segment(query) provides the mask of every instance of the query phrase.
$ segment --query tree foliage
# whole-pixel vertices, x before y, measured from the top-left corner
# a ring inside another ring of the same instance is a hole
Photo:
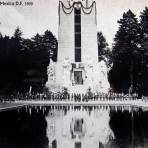
[[[113,51],[112,50],[113,56],[113,67],[110,73],[111,75],[111,80],[110,78],[111,83],[112,81],[114,82],[114,86],[113,86],[116,91],[122,91],[126,92],[130,89],[129,88],[137,85],[136,78],[138,69],[137,68],[138,64],[139,64],[137,60],[137,56],[139,40],[139,26],[138,21],[136,17],[131,10],[130,10],[125,13],[124,13],[122,18],[118,21],[119,25],[119,28],[115,36],[114,40]]]
[[[119,25],[119,28],[115,36],[114,41],[112,54],[113,56],[113,67],[110,72],[110,81],[115,91],[120,92],[128,92],[129,90],[133,92],[136,92],[141,95],[143,94],[147,94],[148,90],[148,78],[146,75],[148,74],[148,70],[147,66],[148,62],[148,48],[147,44],[148,38],[148,10],[146,7],[145,9],[141,14],[140,18],[140,22],[138,22],[138,20],[135,14],[130,10],[123,14],[123,17],[118,21]]]
[[[49,58],[51,58],[55,61],[56,61],[57,51],[57,40],[51,32],[47,30],[43,35],[36,34],[35,36],[30,39],[26,39],[22,38],[23,33],[19,27],[17,27],[12,37],[6,36],[3,37],[0,33],[0,67],[1,71],[0,76],[0,82],[1,84],[0,89],[0,93],[10,93],[14,91],[18,92],[19,91],[25,92],[28,91],[30,86],[32,86],[34,91],[41,91],[44,86],[44,85],[47,80],[47,67],[49,64]]]
[[[112,63],[111,60],[111,49],[109,47],[105,37],[104,36],[102,32],[98,32],[97,34],[97,38],[98,50],[98,56],[99,62],[101,60],[105,60],[106,63],[109,68],[110,68]]]
[[[139,72],[139,78],[140,76],[139,83],[140,88],[139,90],[140,94],[141,94],[147,95],[148,93],[148,9],[146,6],[142,13],[141,11],[140,20],[140,41],[139,39],[140,43],[139,54],[141,58],[141,70]]]

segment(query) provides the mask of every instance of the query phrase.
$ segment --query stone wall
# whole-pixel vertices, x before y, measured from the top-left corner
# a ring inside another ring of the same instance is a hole
[[[60,4],[59,19],[59,24],[58,41],[58,57],[57,62],[62,62],[66,59],[64,58],[70,58],[68,59],[72,62],[74,62],[74,11],[70,14],[65,14],[61,5]]]
[[[93,5],[93,8],[90,14],[84,14],[84,13],[82,10],[81,17],[81,37],[82,35],[81,39],[82,47],[81,49],[82,53],[82,63],[86,63],[89,57],[90,58],[93,60],[93,63],[97,63],[98,61],[98,56],[97,39],[97,31],[96,14],[95,5]]]

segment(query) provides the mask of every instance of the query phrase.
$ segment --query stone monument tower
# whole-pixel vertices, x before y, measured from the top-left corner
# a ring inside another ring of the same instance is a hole
[[[110,86],[107,77],[107,67],[105,61],[98,62],[98,55],[97,36],[96,3],[92,0],[63,0],[59,2],[59,21],[58,44],[58,55],[56,63],[50,62],[48,69],[48,81],[46,84],[47,88],[51,89],[52,88],[60,88],[66,87],[73,92],[82,92],[91,87],[95,91],[103,92],[107,92]]]
[[[96,9],[96,5],[95,1],[89,0],[63,0],[59,2],[59,16],[58,49],[58,54],[56,70],[56,83],[59,84],[66,86],[87,85],[93,85],[95,82],[96,73],[95,73],[97,66],[98,62],[98,58],[97,35],[97,30]]]

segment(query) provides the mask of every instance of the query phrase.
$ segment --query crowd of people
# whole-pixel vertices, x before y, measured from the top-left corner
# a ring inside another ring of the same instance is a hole
[[[36,100],[59,101],[65,101],[80,102],[97,101],[108,101],[112,100],[113,101],[122,101],[131,100],[135,100],[139,99],[138,94],[131,94],[115,93],[109,92],[111,93],[93,93],[90,91],[88,91],[88,92],[84,94],[85,93],[71,93],[65,92],[59,93],[55,93],[49,92],[51,93],[24,93],[26,94],[17,93],[17,94],[1,96],[0,99],[1,102],[10,101],[25,100],[23,101]],[[142,100],[147,100],[147,97],[142,97]]]

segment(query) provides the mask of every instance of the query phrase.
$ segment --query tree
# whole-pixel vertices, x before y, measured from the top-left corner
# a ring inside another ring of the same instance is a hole
[[[15,30],[13,37],[17,39],[21,39],[23,33],[21,32],[23,31],[21,31],[19,26],[17,26],[17,28]]]
[[[113,67],[111,71],[110,72],[110,80],[113,86],[116,91],[120,91],[128,92],[129,88],[130,88],[134,91],[136,91],[137,87],[137,74],[139,70],[138,68],[139,64],[138,59],[137,53],[138,55],[139,34],[139,30],[140,30],[137,18],[136,17],[131,10],[130,10],[123,14],[122,20],[121,18],[118,22],[119,24],[119,28],[116,34],[114,39],[113,50]]]
[[[99,62],[101,60],[105,60],[106,63],[109,69],[111,66],[111,62],[112,64],[111,59],[111,51],[105,38],[103,34],[101,33],[103,32],[98,32],[97,35],[98,51],[98,56]]]
[[[40,35],[37,33],[32,39],[33,45],[33,49],[31,50],[36,50],[37,51],[42,50],[43,46],[42,41],[43,43],[43,39],[42,35]]]
[[[57,40],[53,34],[51,34],[53,33],[48,30],[47,29],[44,33],[43,37],[43,41],[44,51],[45,49],[48,53],[48,55],[51,59],[52,57],[52,60],[56,62],[57,60],[57,48],[58,44]]]
[[[27,56],[27,72],[29,75],[27,76],[25,76],[29,78],[29,85],[33,86],[33,90],[40,90],[40,88],[44,85],[47,80],[47,67],[49,64],[49,59],[51,58],[55,61],[56,61],[57,49],[57,41],[53,34],[49,31],[48,30],[42,35],[41,35],[37,33],[31,40],[29,39],[25,39],[23,42],[23,49]],[[28,82],[27,78],[26,79]],[[35,77],[35,82],[34,80]]]
[[[57,40],[51,32],[47,30],[43,35],[41,35],[37,33],[34,37],[30,39],[26,39],[22,38],[23,33],[19,27],[17,27],[14,32],[13,36],[12,37],[6,36],[2,36],[1,32],[0,35],[0,71],[1,69],[0,78],[0,92],[11,93],[14,91],[17,92],[24,92],[28,91],[30,86],[32,86],[32,90],[37,92],[41,92],[45,83],[46,83],[47,79],[47,67],[49,64],[49,58],[51,58],[55,61],[56,61],[57,51]]]
[[[98,51],[98,55],[99,57],[105,55],[106,54],[106,50],[108,46],[108,43],[107,43],[105,38],[102,33],[103,32],[98,32],[97,35]]]
[[[4,38],[3,37],[1,33],[0,34],[0,39]]]
[[[141,35],[140,37],[142,37],[140,39],[141,43],[140,41],[141,47],[142,48],[146,50],[148,50],[148,7],[145,7],[145,11],[144,9],[142,13],[141,11],[140,20],[140,25],[141,33],[140,31]]]
[[[139,84],[140,88],[139,93],[140,91],[141,95],[147,95],[148,93],[148,77],[147,79],[148,71],[148,9],[146,6],[142,13],[141,11],[140,20],[140,44],[139,55],[141,58],[140,57],[141,64],[140,66],[141,68],[139,72]]]
[[[145,7],[145,11],[144,9],[142,13],[141,11],[140,20],[141,33],[141,37],[144,39],[141,41],[148,41],[148,7]]]
[[[14,34],[11,39],[12,41],[12,46],[14,47],[12,47],[17,57],[17,52],[19,52],[22,48],[22,40],[23,42],[22,34],[23,34],[19,27],[17,27],[14,32]]]

